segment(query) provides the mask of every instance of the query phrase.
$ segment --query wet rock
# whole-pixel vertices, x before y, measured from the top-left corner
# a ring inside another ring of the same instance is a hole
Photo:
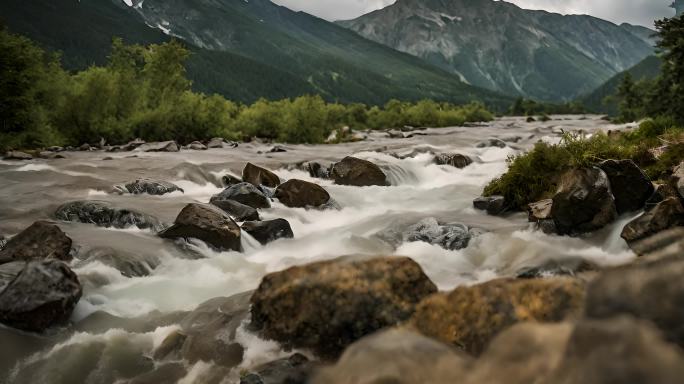
[[[425,242],[431,244],[440,246],[445,249],[452,250],[459,250],[467,247],[473,235],[470,230],[465,224],[457,223],[439,223],[436,218],[426,218],[415,224],[410,226],[403,232],[402,237],[403,242]]]
[[[205,150],[209,149],[205,145],[198,141],[194,141],[187,146],[187,149],[194,150]]]
[[[628,317],[620,317],[605,321],[583,320],[576,325],[567,343],[565,353],[559,366],[546,382],[557,384],[572,384],[579,383],[594,384],[617,383],[652,383],[673,384],[680,383],[684,372],[684,358],[680,349],[663,341],[661,335],[649,323],[636,321]]]
[[[229,174],[222,177],[222,181],[224,186],[228,187],[234,185],[239,184],[243,182],[239,177],[232,175]]]
[[[301,354],[297,353],[292,356],[267,363],[259,366],[253,369],[241,378],[240,384],[307,384],[316,364],[309,361],[307,357]]]
[[[597,166],[605,172],[610,183],[611,190],[615,199],[615,203],[618,214],[636,211],[642,209],[649,198],[653,195],[654,189],[653,185],[650,180],[636,164],[631,160],[605,160]]]
[[[170,239],[182,238],[187,239],[192,238],[201,240],[219,251],[242,251],[240,227],[225,213],[217,207],[206,204],[190,203],[180,212],[173,225],[167,229],[159,233],[159,237]]]
[[[54,159],[62,159],[66,157],[61,154],[49,151],[41,151],[38,155],[39,158],[44,159],[49,159],[47,160]]]
[[[124,384],[153,384],[172,383],[176,383],[187,375],[187,371],[185,367],[182,363],[166,363],[168,364],[163,364],[156,367],[151,371],[135,377]]]
[[[102,227],[111,227],[123,229],[134,226],[143,229],[152,229],[157,231],[163,229],[163,225],[155,218],[149,215],[139,212],[133,210],[118,208],[109,203],[104,201],[89,200],[87,201],[78,201],[66,203],[57,209],[55,216],[59,220],[92,224]]]
[[[223,148],[224,146],[224,142],[225,142],[223,138],[213,138],[208,142],[207,147],[210,148]]]
[[[326,166],[318,162],[309,162],[305,164],[305,168],[308,172],[311,177],[325,179],[329,179],[331,175],[330,176],[331,170],[331,165]]]
[[[46,148],[46,151],[53,152],[61,152],[65,151],[65,148],[60,146],[53,146]]]
[[[531,117],[527,117],[526,122],[529,123],[536,122],[536,119],[534,117],[530,116]]]
[[[671,182],[673,187],[675,187],[678,192],[680,197],[684,197],[684,162],[683,162],[674,169],[671,178]]]
[[[286,346],[309,348],[322,357],[337,357],[347,345],[382,328],[394,325],[408,319],[421,299],[436,291],[436,287],[423,272],[419,265],[410,259],[401,256],[369,260],[345,258],[299,266],[265,276],[251,300],[252,306],[251,313],[252,325],[261,332],[263,337],[281,342]]]
[[[329,193],[322,187],[316,184],[296,179],[291,179],[277,187],[275,193],[275,197],[287,207],[295,208],[318,207],[325,205],[330,199]]]
[[[95,149],[88,144],[89,143],[84,143],[77,149],[80,151],[90,151]]]
[[[629,243],[630,248],[639,256],[649,255],[649,259],[659,259],[684,255],[684,227],[675,227],[656,233],[656,234],[640,240]]]
[[[678,198],[669,198],[659,203],[654,207],[629,223],[625,226],[621,234],[622,238],[629,243],[643,239],[673,227],[684,225],[684,207]]]
[[[33,260],[56,259],[66,261],[72,260],[71,254],[72,240],[55,224],[43,221],[38,221],[33,224],[7,242],[4,247],[0,247],[0,264],[12,261],[28,261]]]
[[[531,222],[537,223],[537,228],[548,234],[556,233],[556,228],[555,223],[551,215],[553,200],[551,199],[548,199],[533,203],[528,205],[528,220]]]
[[[263,208],[270,208],[270,202],[263,192],[250,183],[242,182],[242,183],[230,186],[219,194],[212,197],[210,201],[221,200],[233,200],[256,209]]]
[[[435,294],[424,300],[419,304],[409,324],[424,334],[458,347],[469,353],[479,355],[497,334],[516,323],[528,321],[549,322],[557,322],[580,312],[584,298],[584,287],[582,282],[569,278],[555,278],[551,279],[525,280],[501,279],[469,287],[460,287],[448,293]]]
[[[282,153],[287,152],[287,150],[281,146],[277,145],[273,147],[267,152],[272,153]]]
[[[502,140],[495,138],[491,138],[477,144],[476,147],[479,148],[493,147],[504,148],[508,145]]]
[[[167,141],[165,142],[158,142],[146,143],[139,146],[134,150],[144,152],[179,152],[180,149],[178,145],[175,141]]]
[[[10,327],[33,332],[41,332],[52,326],[63,324],[68,320],[82,293],[81,286],[77,277],[64,262],[53,260],[44,260],[27,262],[19,261],[0,265],[0,322]]]
[[[33,158],[34,157],[24,152],[16,151],[9,151],[5,154],[4,159],[7,160],[20,160],[18,161],[25,160],[32,160]]]
[[[4,237],[5,236],[0,235],[0,251],[3,250],[6,245],[8,240]]]
[[[503,213],[506,209],[506,204],[504,196],[489,196],[487,197],[482,197],[476,198],[473,202],[473,204],[476,209],[486,211],[490,215],[498,215]]]
[[[217,198],[218,199],[212,199],[211,204],[219,208],[232,217],[236,221],[240,222],[247,221],[259,221],[260,219],[259,215],[257,210],[251,207],[233,200]]]
[[[562,176],[558,191],[553,199],[551,214],[554,219],[558,233],[562,235],[575,235],[595,231],[613,222],[617,217],[615,202],[606,173],[598,168],[586,168],[570,171]]]
[[[458,154],[438,154],[434,160],[435,164],[440,165],[449,165],[458,168],[464,168],[471,164],[472,164],[472,159],[464,155]]]
[[[552,260],[547,260],[537,265],[521,268],[516,274],[517,278],[524,279],[529,279],[544,278],[560,276],[575,276],[584,272],[594,271],[600,268],[595,264],[582,258],[564,258],[566,259]]]
[[[282,238],[293,238],[294,234],[288,221],[284,219],[274,219],[276,220],[264,221],[252,221],[243,223],[242,229],[256,239],[259,243],[263,245]]]
[[[247,164],[243,170],[242,176],[242,180],[255,186],[256,187],[263,185],[267,187],[273,188],[277,187],[280,183],[279,177],[272,172],[264,168],[255,165],[251,163],[247,163]]]
[[[78,256],[80,260],[76,266],[80,266],[95,262],[98,262],[116,269],[125,277],[140,277],[147,276],[160,265],[161,261],[156,255],[135,254],[120,250],[104,247],[91,249]]]
[[[322,370],[312,378],[310,384],[377,384],[381,383],[404,384],[426,383],[439,384],[461,383],[468,372],[471,358],[449,346],[405,329],[390,329],[365,337],[348,347],[334,366]]]
[[[389,186],[388,178],[378,166],[368,161],[352,157],[346,157],[341,161],[333,165],[331,172],[331,178],[335,179],[335,184],[341,185],[360,186]]]
[[[175,192],[177,191],[184,192],[184,190],[176,185],[169,182],[162,181],[143,178],[144,179],[138,179],[123,186],[128,193],[136,194],[162,195]]]
[[[153,357],[156,361],[171,360],[179,360],[183,357],[179,353],[187,339],[187,335],[178,329],[168,334],[159,346],[153,351]]]
[[[668,184],[658,184],[654,186],[654,192],[650,198],[646,201],[645,205],[645,209],[649,210],[656,206],[659,203],[671,197],[675,198],[679,198],[678,191],[672,186]]]
[[[618,315],[626,314],[653,322],[665,335],[668,340],[684,346],[684,313],[681,304],[684,300],[684,262],[678,254],[675,258],[664,259],[616,268],[605,272],[600,275],[589,284],[587,292],[586,305],[586,317],[598,319],[608,319]]]

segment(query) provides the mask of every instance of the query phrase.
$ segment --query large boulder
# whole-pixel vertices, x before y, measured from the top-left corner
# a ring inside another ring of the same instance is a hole
[[[82,289],[77,277],[65,263],[57,260],[28,261],[18,261],[0,265],[0,322],[11,327],[32,332],[41,332],[52,326],[62,324],[68,320],[82,293]]]
[[[217,198],[211,200],[211,204],[221,209],[232,217],[236,221],[240,222],[247,221],[259,221],[260,219],[258,211],[256,209],[249,206],[230,199]]]
[[[668,340],[684,346],[684,281],[682,277],[684,273],[684,262],[679,254],[672,258],[664,259],[616,268],[603,273],[591,282],[588,287],[586,301],[586,315],[591,318],[602,319],[608,319],[622,314],[626,314],[653,322],[664,333]]]
[[[20,260],[27,261],[32,260],[55,259],[66,261],[72,260],[71,254],[72,240],[56,225],[52,223],[42,221],[38,221],[8,241],[4,248],[0,249],[0,264],[7,262]]]
[[[288,221],[284,219],[274,219],[276,220],[264,221],[252,221],[243,223],[242,229],[256,239],[259,243],[263,245],[282,238],[293,238],[294,236],[292,229]]]
[[[251,300],[252,304],[251,317],[253,326],[266,338],[278,341],[287,346],[310,349],[322,357],[334,358],[340,354],[345,347],[362,337],[385,327],[392,326],[408,319],[414,311],[416,305],[420,300],[436,291],[436,287],[413,260],[403,257],[390,257],[365,260],[345,258],[299,266],[265,276]]]
[[[257,187],[263,185],[267,187],[273,188],[277,187],[280,183],[279,177],[272,172],[264,168],[255,165],[251,163],[247,163],[243,170],[242,176],[242,180],[253,185]]]
[[[580,312],[584,297],[584,283],[572,278],[552,278],[527,280],[501,279],[470,287],[460,287],[448,293],[438,293],[424,300],[417,306],[416,311],[410,321],[411,326],[426,335],[459,347],[471,354],[480,354],[494,337],[503,330],[517,323],[526,321],[557,322]]]
[[[471,164],[472,164],[472,159],[467,156],[459,154],[437,154],[434,159],[434,163],[438,165],[449,165],[458,168],[464,168]]]
[[[330,195],[324,188],[316,184],[296,179],[291,179],[277,187],[275,192],[275,196],[281,202],[288,207],[295,208],[318,207],[325,205],[330,201]]]
[[[159,237],[170,239],[182,238],[187,239],[192,238],[201,240],[219,251],[242,251],[240,227],[225,213],[217,207],[206,204],[190,203],[178,215],[173,225],[167,229],[159,233]]]
[[[659,203],[654,207],[627,224],[623,229],[621,236],[624,240],[630,243],[641,240],[673,227],[684,225],[684,207],[678,198],[671,197]]]
[[[123,193],[123,188],[129,193],[136,194],[162,195],[178,191],[183,192],[185,191],[176,185],[169,182],[142,178],[126,184],[121,189]]]
[[[617,219],[617,212],[609,181],[605,172],[598,168],[584,168],[569,171],[562,176],[557,193],[553,198],[553,203],[551,211],[558,233],[564,235],[576,235],[598,230]]]
[[[598,167],[605,172],[609,180],[612,193],[615,199],[615,203],[618,214],[621,214],[639,210],[643,208],[646,202],[654,194],[654,187],[651,181],[637,165],[631,160],[607,160],[600,163]]]
[[[331,172],[331,176],[337,185],[362,186],[389,186],[389,181],[383,171],[376,165],[369,161],[360,159],[353,157],[345,157],[343,160],[333,165]]]
[[[111,227],[123,229],[134,226],[143,229],[152,229],[157,231],[163,229],[163,226],[158,219],[150,215],[133,210],[119,208],[108,202],[92,200],[85,201],[76,201],[67,203],[59,207],[54,215],[59,220],[92,224],[102,227]]]
[[[263,192],[253,185],[249,183],[244,182],[239,184],[231,185],[219,194],[212,197],[210,201],[221,200],[233,200],[256,209],[263,208],[270,208],[270,204],[269,199],[265,196]]]
[[[389,329],[366,337],[356,342],[346,349],[339,360],[334,366],[321,370],[309,383],[314,384],[377,384],[381,383],[406,384],[426,383],[435,384],[449,384],[462,382],[467,373],[471,358],[452,347],[405,329]]]
[[[180,148],[175,141],[167,141],[163,142],[159,142],[145,143],[140,145],[135,148],[136,151],[143,152],[179,152]]]

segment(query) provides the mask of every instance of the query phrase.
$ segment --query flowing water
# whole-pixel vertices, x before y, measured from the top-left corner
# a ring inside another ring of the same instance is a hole
[[[474,210],[471,203],[487,182],[506,171],[506,159],[529,148],[539,140],[558,142],[562,130],[591,132],[617,128],[593,116],[555,116],[553,121],[529,123],[511,117],[478,126],[423,130],[409,139],[389,139],[385,133],[372,133],[365,142],[335,145],[287,145],[285,153],[268,153],[272,145],[254,143],[242,144],[237,148],[173,153],[122,153],[84,152],[66,153],[67,159],[0,162],[0,235],[12,236],[38,219],[51,219],[57,206],[68,201],[87,199],[105,200],[155,216],[170,224],[181,209],[189,202],[208,202],[212,195],[221,192],[220,177],[227,174],[239,175],[247,161],[273,170],[283,179],[297,178],[322,184],[342,208],[322,211],[288,208],[275,201],[271,209],[261,210],[262,219],[286,218],[292,226],[295,239],[282,239],[262,247],[247,235],[243,239],[245,253],[214,252],[200,242],[191,244],[189,249],[161,239],[149,230],[99,228],[88,224],[60,223],[60,227],[72,238],[79,253],[102,246],[159,259],[160,265],[146,277],[125,278],[117,270],[100,263],[83,264],[75,261],[73,267],[84,286],[84,294],[72,317],[76,324],[97,310],[124,318],[191,310],[208,299],[236,294],[256,288],[264,274],[291,266],[348,255],[405,255],[417,261],[441,290],[515,274],[519,269],[551,259],[579,257],[604,265],[624,263],[634,257],[618,234],[629,217],[585,239],[552,236],[533,230],[522,213],[499,218]],[[146,333],[131,333],[113,329],[105,332],[36,337],[0,328],[0,368],[14,367],[14,375],[38,362],[58,370],[91,370],[73,354],[57,363],[51,358],[73,345],[85,345],[117,351],[114,355],[125,355],[126,349],[151,350],[174,326]],[[403,243],[395,249],[374,235],[397,224],[412,224],[431,216],[445,222],[459,222],[485,231],[464,250],[452,251],[421,242]],[[331,181],[314,179],[295,165],[305,161],[336,162],[349,154],[381,164],[393,186],[360,188],[334,185]],[[186,191],[163,196],[110,194],[113,185],[145,177],[173,182]],[[278,354],[278,347],[243,331],[238,335],[248,347],[242,368]],[[431,153],[462,153],[476,161],[464,169],[435,165]],[[476,144],[493,136],[509,143],[506,148],[490,147],[478,148]],[[195,366],[183,382],[191,383],[200,366]],[[108,382],[106,368],[93,382]],[[400,159],[390,154],[404,155],[416,152],[415,157]]]

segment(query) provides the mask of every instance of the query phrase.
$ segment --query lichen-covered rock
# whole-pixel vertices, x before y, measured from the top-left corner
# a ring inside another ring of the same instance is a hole
[[[294,236],[292,229],[288,221],[284,219],[274,219],[276,220],[264,221],[251,221],[243,223],[242,229],[256,239],[259,243],[263,245],[282,238],[293,238]]]
[[[56,259],[66,261],[72,260],[71,254],[72,240],[55,224],[43,221],[38,221],[17,235],[10,239],[4,247],[0,248],[0,264],[7,262],[20,260],[27,261],[33,260]]]
[[[604,171],[609,179],[611,190],[615,199],[615,203],[618,214],[621,214],[639,210],[643,208],[646,202],[654,194],[654,188],[652,182],[632,160],[607,160],[600,163],[598,167]]]
[[[162,195],[175,192],[177,191],[184,192],[183,189],[172,183],[164,181],[142,178],[144,179],[138,179],[123,186],[128,193],[136,194]]]
[[[242,222],[245,221],[259,221],[260,219],[258,211],[254,208],[230,199],[215,198],[211,200],[211,204],[221,209],[229,215],[236,221]]]
[[[173,225],[167,229],[159,233],[159,237],[170,239],[182,238],[187,239],[192,238],[201,240],[219,251],[242,251],[240,227],[226,214],[221,210],[215,206],[204,204],[190,203],[180,212]]]
[[[102,227],[111,227],[123,229],[134,226],[143,229],[161,230],[163,227],[159,220],[152,216],[133,210],[125,209],[116,207],[111,203],[103,201],[89,200],[85,201],[76,201],[67,203],[59,207],[54,215],[59,220],[92,224]]]
[[[362,186],[389,186],[389,181],[383,171],[376,165],[369,161],[360,159],[353,157],[347,157],[332,166],[331,175],[337,185]]]
[[[501,279],[470,287],[460,287],[448,293],[435,294],[419,303],[409,325],[426,335],[441,340],[476,355],[482,352],[493,337],[505,329],[517,323],[526,321],[557,322],[580,312],[584,297],[584,284],[576,279],[568,278],[521,280]]]
[[[641,240],[673,227],[684,225],[684,207],[678,198],[670,197],[659,203],[654,207],[624,226],[621,236],[626,242],[630,243]]]
[[[257,187],[263,185],[267,187],[274,188],[280,185],[280,181],[279,177],[272,172],[264,168],[255,165],[251,163],[247,163],[243,170],[242,176],[242,180],[253,185]]]
[[[389,329],[363,338],[347,348],[335,365],[322,370],[313,377],[310,384],[375,384],[379,383],[408,384],[424,383],[437,384],[449,384],[462,382],[467,373],[471,358],[449,346],[406,329]]]
[[[275,197],[282,203],[288,207],[295,208],[320,207],[326,204],[330,201],[330,195],[324,188],[316,184],[296,179],[292,179],[278,186],[275,192]]]
[[[232,185],[227,188],[219,194],[212,197],[210,201],[221,200],[233,200],[256,209],[263,208],[270,208],[270,203],[268,199],[260,189],[249,183],[243,182],[238,184]]]
[[[460,154],[440,154],[435,156],[434,160],[435,164],[440,165],[449,165],[458,168],[464,168],[471,164],[472,164],[472,159],[467,156]]]
[[[366,260],[346,258],[295,267],[265,276],[251,300],[252,306],[251,314],[252,324],[265,338],[277,340],[287,346],[311,349],[320,356],[332,358],[338,356],[347,345],[382,328],[395,325],[408,319],[414,311],[416,304],[427,295],[436,292],[436,287],[413,260],[402,257],[391,257]]]
[[[558,233],[562,235],[575,235],[595,231],[613,222],[617,217],[617,212],[609,181],[605,172],[598,168],[585,168],[570,171],[562,176],[558,191],[554,197],[551,211]]]
[[[67,321],[80,298],[82,293],[82,289],[77,277],[64,262],[56,260],[29,261],[18,261],[0,265],[0,322],[10,327],[33,332],[41,332],[52,326],[60,325]]]

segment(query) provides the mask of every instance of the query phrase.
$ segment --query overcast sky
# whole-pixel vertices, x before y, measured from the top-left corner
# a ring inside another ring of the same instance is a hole
[[[674,10],[668,7],[672,0],[509,0],[523,8],[540,9],[567,14],[589,14],[618,23],[627,22],[652,27],[655,19],[674,15]],[[350,19],[394,3],[395,0],[274,0],[275,2],[296,10],[301,10],[329,20]]]

